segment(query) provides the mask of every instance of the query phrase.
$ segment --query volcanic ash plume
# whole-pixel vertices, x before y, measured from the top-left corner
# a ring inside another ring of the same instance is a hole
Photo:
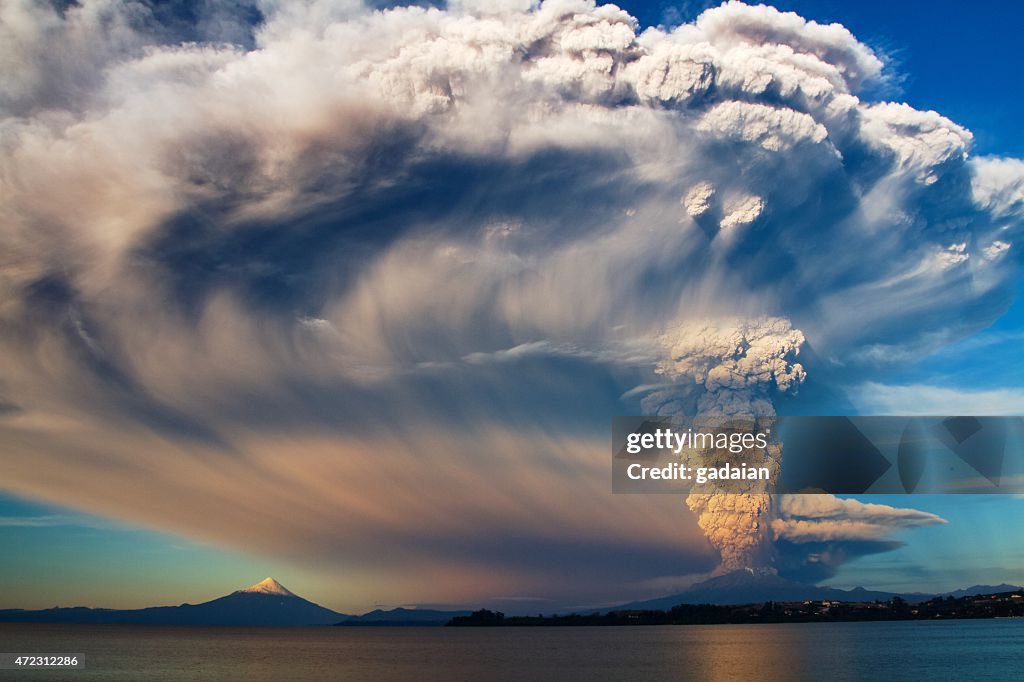
[[[630,377],[658,362],[669,387],[646,397],[648,415],[772,415],[772,395],[797,388],[805,372],[794,360],[805,335],[822,356],[844,358],[835,379],[887,381],[890,368],[982,330],[1004,313],[1017,291],[1024,254],[1024,161],[975,155],[970,131],[936,113],[868,96],[897,75],[842,26],[818,24],[767,6],[728,1],[677,27],[646,28],[616,6],[591,0],[413,2],[235,0],[187,3],[195,12],[167,11],[151,0],[0,0],[0,488],[259,553],[330,562],[400,599],[464,600],[517,586],[530,589],[630,577],[591,557],[602,542],[651,549],[650,577],[679,569],[678,550],[696,561],[655,506],[625,514],[582,479],[606,485],[600,443],[551,429],[550,414],[572,424],[611,409],[608,377]],[[751,492],[690,498],[726,566],[770,566],[819,580],[858,552],[893,549],[885,535],[910,517],[821,496],[812,507],[792,507]],[[448,567],[450,593],[403,592],[423,583],[423,566]],[[502,477],[515,504],[496,502],[488,484],[508,460],[521,474]],[[748,318],[695,323],[709,311]],[[750,310],[769,310],[787,319],[748,319]],[[774,549],[765,534],[774,515]]]
[[[804,340],[803,334],[783,318],[760,318],[749,321],[734,319],[680,325],[662,335],[659,340],[667,355],[655,371],[676,380],[675,386],[650,394],[643,402],[644,411],[669,417],[696,414],[701,417],[768,417],[776,415],[770,398],[774,394],[794,391],[807,374],[795,359]],[[750,492],[689,494],[686,505],[698,515],[698,524],[722,558],[719,573],[747,569],[774,573],[774,560],[770,533],[775,511],[775,497],[751,487]],[[751,465],[766,466],[777,474],[781,463],[781,447],[774,442],[759,453],[764,459]]]

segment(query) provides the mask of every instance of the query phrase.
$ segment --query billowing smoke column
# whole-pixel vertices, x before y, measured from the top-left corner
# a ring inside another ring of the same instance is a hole
[[[786,320],[779,318],[761,318],[747,321],[733,319],[683,324],[667,332],[659,339],[666,355],[655,371],[679,382],[676,386],[661,389],[647,396],[641,403],[646,412],[661,415],[697,415],[703,417],[768,417],[776,415],[771,395],[794,391],[806,375],[803,366],[795,361],[805,337]],[[734,485],[729,493],[691,493],[686,504],[698,515],[698,524],[721,556],[720,572],[747,569],[764,572],[774,572],[772,532],[775,515],[775,498],[771,494],[755,491],[738,494]],[[779,444],[771,443],[760,455],[767,461],[757,461],[755,466],[767,466],[777,472],[780,466]]]

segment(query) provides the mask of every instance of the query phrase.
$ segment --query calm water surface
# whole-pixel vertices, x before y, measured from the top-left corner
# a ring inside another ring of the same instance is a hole
[[[0,624],[0,652],[82,653],[88,669],[61,671],[0,671],[0,679],[131,680],[445,680],[658,680],[662,679],[757,680],[972,679],[1021,679],[1024,674],[1024,620],[707,626],[480,628],[215,628],[16,624]]]

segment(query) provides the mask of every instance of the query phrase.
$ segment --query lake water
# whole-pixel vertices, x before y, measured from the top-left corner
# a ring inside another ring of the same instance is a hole
[[[503,680],[656,680],[660,679],[763,680],[965,679],[1018,680],[1024,673],[1024,620],[976,621],[693,626],[482,628],[218,628],[0,624],[0,652],[81,653],[87,669],[59,671],[0,671],[0,679],[143,680],[237,679],[242,680]]]

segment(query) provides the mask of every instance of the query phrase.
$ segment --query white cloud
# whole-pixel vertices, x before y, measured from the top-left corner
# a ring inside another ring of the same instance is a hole
[[[967,388],[951,388],[917,384],[905,385],[890,385],[874,382],[866,382],[850,389],[850,396],[859,413],[878,415],[977,415],[981,416],[1014,415],[1024,414],[1024,390],[1011,388],[978,390]]]
[[[1001,256],[1011,247],[1010,243],[999,240],[994,240],[989,246],[985,247],[983,251],[984,257],[988,260],[993,260]]]
[[[742,197],[732,202],[726,208],[726,214],[720,223],[720,227],[725,230],[752,223],[760,216],[764,208],[764,202],[760,197],[752,196]]]
[[[687,213],[692,217],[697,217],[702,215],[708,211],[711,207],[711,201],[715,194],[715,190],[714,186],[706,182],[702,182],[693,186],[683,197],[681,201]]]
[[[796,543],[844,541],[873,541],[884,540],[899,530],[947,523],[941,517],[928,512],[873,503],[866,503],[853,499],[843,499],[828,495],[787,495],[781,497],[779,503],[779,517],[772,521],[772,529],[776,537]]]

